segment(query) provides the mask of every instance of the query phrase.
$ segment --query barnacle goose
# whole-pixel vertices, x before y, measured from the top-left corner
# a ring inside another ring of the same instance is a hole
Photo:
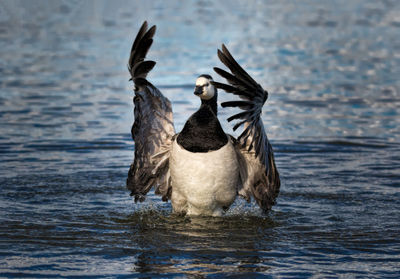
[[[238,64],[224,45],[218,52],[219,59],[231,72],[215,67],[214,71],[227,80],[227,84],[215,82],[209,74],[197,77],[194,94],[201,98],[201,106],[187,121],[180,133],[176,133],[173,124],[173,115],[170,101],[152,84],[145,78],[157,62],[144,59],[152,44],[156,26],[149,28],[146,20],[141,27],[132,45],[128,68],[135,86],[134,107],[134,122],[131,132],[135,145],[135,156],[128,173],[127,186],[135,200],[142,202],[151,188],[155,187],[155,193],[162,196],[163,201],[171,200],[173,211],[180,214],[214,216],[221,216],[230,206],[238,195],[250,202],[252,196],[263,211],[267,212],[274,204],[280,188],[280,179],[274,160],[273,150],[269,142],[260,116],[262,107],[269,94]],[[241,120],[232,128],[236,131],[242,124],[245,128],[238,138],[225,134],[217,117],[217,88],[238,96],[243,99],[221,103],[222,107],[238,107],[244,111],[227,118],[228,121]]]

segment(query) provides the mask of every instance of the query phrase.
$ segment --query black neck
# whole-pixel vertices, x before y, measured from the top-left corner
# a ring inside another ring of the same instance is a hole
[[[209,100],[201,100],[202,103],[200,107],[186,122],[182,130],[178,136],[177,141],[183,148],[191,152],[207,152],[213,150],[218,150],[228,142],[228,136],[225,134],[217,117],[217,93]]]
[[[201,103],[201,107],[205,106],[209,106],[216,116],[217,114],[217,93],[215,92],[214,96],[212,96],[214,97],[208,100],[201,99],[202,105]]]

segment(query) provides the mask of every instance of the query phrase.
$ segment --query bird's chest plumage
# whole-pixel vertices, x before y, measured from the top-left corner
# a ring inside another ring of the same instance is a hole
[[[221,215],[223,208],[229,207],[233,202],[237,194],[237,189],[239,177],[238,164],[236,153],[232,144],[230,141],[220,149],[208,152],[190,152],[181,147],[175,139],[172,146],[170,158],[170,168],[172,187],[172,195],[171,200],[175,211],[185,213],[189,215]]]

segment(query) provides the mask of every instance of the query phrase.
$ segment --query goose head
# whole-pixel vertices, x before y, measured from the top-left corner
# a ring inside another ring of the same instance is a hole
[[[212,77],[209,75],[204,74],[199,76],[196,80],[196,82],[194,94],[199,97],[203,100],[210,100],[215,96],[217,95],[217,91],[215,87],[211,84],[211,81],[213,81]]]

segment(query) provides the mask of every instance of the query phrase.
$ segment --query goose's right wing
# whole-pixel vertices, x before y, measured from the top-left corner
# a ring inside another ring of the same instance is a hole
[[[134,161],[131,165],[128,175],[127,182],[127,188],[131,191],[131,195],[135,197],[135,201],[143,201],[145,196],[152,187],[155,187],[155,193],[163,196],[163,200],[166,201],[170,198],[171,192],[169,172],[169,152],[175,132],[173,124],[173,115],[170,101],[153,85],[146,79],[147,75],[156,63],[153,61],[146,61],[145,57],[153,41],[153,37],[157,26],[153,26],[149,30],[146,20],[140,29],[132,46],[128,67],[131,77],[135,85],[135,95],[133,99],[134,105],[134,115],[135,119],[131,130],[132,138],[135,143],[135,154]]]
[[[214,69],[217,73],[227,80],[228,84],[213,82],[214,86],[234,95],[238,95],[242,100],[221,103],[222,107],[238,107],[244,111],[227,118],[229,122],[238,118],[238,123],[234,125],[233,131],[244,124],[244,129],[239,137],[236,149],[238,155],[242,185],[239,194],[243,196],[249,201],[251,195],[254,197],[258,204],[264,211],[268,211],[274,203],[280,188],[280,178],[275,163],[272,147],[266,135],[262,121],[260,117],[262,108],[268,97],[268,92],[261,87],[235,60],[224,45],[222,45],[222,51],[218,49],[218,56],[222,63],[230,69],[231,73],[216,67]]]

